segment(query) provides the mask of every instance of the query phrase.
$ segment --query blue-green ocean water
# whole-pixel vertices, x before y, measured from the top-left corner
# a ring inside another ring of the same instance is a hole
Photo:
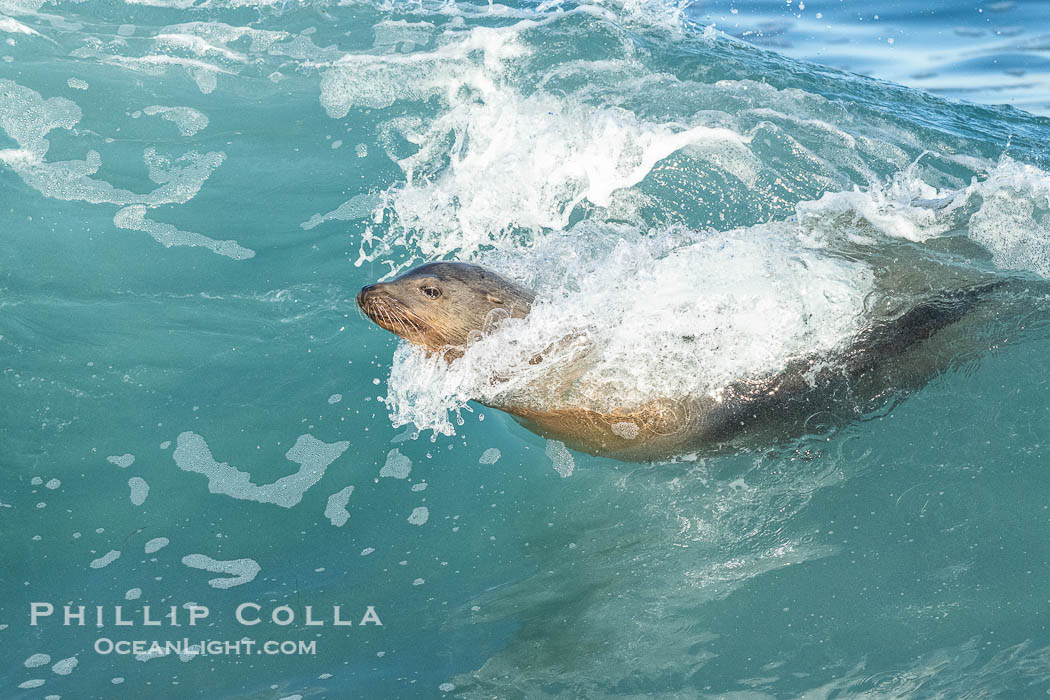
[[[1040,0],[1004,0],[970,3],[942,0],[918,3],[907,0],[888,0],[872,3],[753,0],[746,3],[718,0],[690,8],[690,14],[705,24],[714,24],[732,35],[788,55],[920,88],[934,93],[977,102],[1009,104],[1040,115],[1050,114],[1050,36],[1047,32],[1047,6]]]
[[[58,1],[0,0],[0,628],[0,697],[677,697],[1034,697],[1050,693],[1050,418],[1046,288],[1050,258],[1050,121],[1009,107],[971,105],[783,57],[689,22],[676,8],[644,3],[282,3],[227,0]],[[452,385],[418,374],[407,350],[355,311],[356,290],[398,268],[441,257],[480,260],[537,289],[555,316],[561,298],[586,320],[608,323],[615,314],[652,320],[634,339],[639,361],[604,379],[637,392],[699,382],[711,364],[662,360],[660,326],[700,317],[695,356],[776,364],[810,347],[830,346],[868,312],[872,278],[898,280],[902,303],[942,282],[941,267],[1022,287],[968,334],[958,362],[900,403],[835,421],[816,415],[788,442],[646,466],[572,453],[571,471],[556,449],[498,412],[469,403],[470,372],[457,370]],[[96,653],[96,640],[162,640],[316,640],[316,655],[125,655]],[[295,610],[296,624],[239,626],[232,611],[242,601]],[[195,603],[211,610],[199,626],[142,625],[143,605],[160,614]],[[62,625],[61,606],[88,605],[86,626]],[[31,603],[51,602],[56,614],[30,625]],[[633,300],[632,288],[654,281],[669,292]],[[676,266],[667,251],[702,251]],[[383,626],[357,624],[372,605]],[[302,625],[308,604],[327,624]],[[333,627],[333,604],[355,625]],[[138,623],[113,625],[113,605]],[[104,606],[106,626],[94,627],[94,606]],[[696,305],[717,297],[707,316]]]

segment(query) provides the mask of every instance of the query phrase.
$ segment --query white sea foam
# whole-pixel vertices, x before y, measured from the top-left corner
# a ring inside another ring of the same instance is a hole
[[[0,32],[29,35],[34,36],[42,36],[36,31],[24,24],[6,15],[0,14]]]
[[[378,196],[367,194],[360,194],[355,196],[335,209],[324,214],[315,214],[307,221],[302,223],[301,227],[306,230],[310,230],[323,223],[332,220],[348,221],[366,217],[374,212],[381,200]]]
[[[335,527],[342,527],[349,519],[349,513],[346,508],[350,497],[355,487],[351,485],[331,495],[328,499],[324,514]]]
[[[535,25],[527,21],[503,28],[477,28],[443,39],[435,50],[402,55],[347,54],[323,71],[321,101],[331,116],[342,117],[352,107],[383,107],[398,102],[416,102],[437,96],[446,108],[433,120],[394,119],[386,125],[388,143],[395,137],[419,146],[409,156],[387,149],[405,172],[407,182],[387,192],[387,205],[393,214],[392,229],[373,249],[366,238],[358,264],[385,255],[392,244],[428,259],[451,254],[469,256],[483,246],[512,239],[514,229],[563,229],[581,203],[611,209],[622,191],[639,184],[664,157],[688,147],[724,162],[746,163],[749,137],[705,116],[689,115],[684,120],[650,120],[615,105],[597,105],[585,95],[522,92],[509,78],[530,52],[520,35]]]
[[[42,653],[34,653],[24,661],[24,666],[27,668],[33,668],[45,665],[50,663],[51,658],[49,655]]]
[[[183,557],[181,562],[186,566],[203,570],[213,573],[227,574],[229,576],[210,579],[208,583],[212,588],[225,589],[248,583],[255,579],[261,568],[255,560],[247,558],[226,561],[222,560],[217,560],[202,554],[191,554]]]
[[[143,108],[142,113],[152,116],[158,115],[163,119],[174,123],[183,136],[192,136],[208,126],[209,120],[205,114],[195,109],[188,107],[169,107],[154,105]]]
[[[181,230],[170,224],[147,219],[147,208],[143,205],[132,205],[119,210],[114,217],[114,225],[122,229],[146,232],[159,243],[168,248],[179,246],[206,248],[217,254],[237,260],[245,260],[254,257],[255,251],[245,247],[233,240],[218,240],[193,232]]]
[[[224,69],[200,59],[160,54],[133,57],[118,55],[97,57],[103,62],[157,77],[164,75],[169,67],[181,67],[196,84],[202,94],[211,94],[218,85],[218,75],[223,74],[234,75],[234,71]],[[76,57],[80,58],[87,57],[82,50]]]
[[[133,505],[140,506],[144,504],[148,496],[150,488],[146,480],[140,477],[132,477],[128,482],[130,493],[130,499]]]
[[[373,26],[374,38],[373,46],[378,49],[397,50],[404,52],[409,52],[420,46],[428,44],[435,29],[435,25],[430,22],[410,22],[406,20],[385,20],[377,23]]]
[[[58,97],[44,99],[40,93],[8,80],[0,79],[0,127],[19,144],[19,148],[0,150],[0,162],[11,168],[25,183],[50,198],[125,205],[137,204],[151,206],[189,201],[197,194],[214,169],[226,158],[222,152],[199,153],[192,151],[173,159],[159,155],[153,147],[144,150],[144,159],[149,170],[150,179],[159,185],[152,192],[141,194],[117,188],[108,182],[93,177],[102,165],[100,153],[87,150],[84,160],[53,162],[45,160],[51,145],[45,136],[55,129],[72,130],[82,117],[81,109],[71,100]]]
[[[117,456],[111,456],[107,457],[107,461],[121,468],[128,468],[134,463],[135,459],[134,455],[127,453],[126,454]]]
[[[453,148],[451,166],[432,179],[422,177],[436,153],[430,148],[400,162],[409,181],[390,195],[398,225],[412,232],[414,245],[428,258],[455,253],[470,256],[483,246],[513,238],[513,229],[541,230],[566,228],[575,209],[585,201],[600,207],[612,206],[615,193],[641,183],[657,162],[688,145],[711,143],[730,149],[741,147],[748,137],[724,128],[682,124],[641,122],[632,112],[616,108],[597,108],[561,98],[539,94],[524,98],[509,92],[488,103],[463,103],[429,125],[428,130],[414,135],[426,144],[437,144],[450,131],[467,147]]]
[[[984,163],[984,173],[961,188],[939,188],[927,184],[913,167],[900,172],[887,182],[847,192],[828,193],[818,200],[798,203],[797,210],[802,234],[814,243],[846,237],[858,242],[876,244],[878,235],[923,242],[956,230],[965,230],[971,239],[988,249],[995,264],[1003,270],[1023,270],[1050,279],[1050,173],[1004,156],[998,163]]]
[[[380,477],[388,477],[396,479],[405,479],[411,474],[412,463],[411,459],[401,453],[396,448],[389,451],[384,465],[380,471]]]
[[[145,543],[144,550],[146,554],[152,554],[167,546],[170,542],[168,538],[162,537],[158,537],[150,540]]]
[[[448,43],[430,52],[388,56],[369,54],[347,54],[331,64],[322,74],[320,102],[331,117],[342,118],[354,107],[386,107],[401,99],[423,100],[432,95],[442,94],[459,87],[492,88],[491,77],[483,72],[484,68],[498,71],[505,61],[521,55],[524,49],[517,39],[519,28],[494,28],[480,27],[471,31],[465,39]]]
[[[554,440],[547,440],[545,450],[547,457],[551,460],[554,470],[563,478],[570,477],[573,473],[575,465],[574,459],[571,453],[562,442]]]
[[[380,142],[406,173],[406,182],[387,191],[390,230],[377,239],[365,235],[358,264],[390,256],[395,269],[420,258],[469,257],[482,248],[528,237],[535,241],[546,231],[564,229],[581,206],[596,207],[601,217],[626,217],[647,201],[636,189],[665,158],[677,153],[698,166],[739,179],[740,193],[724,193],[722,207],[735,207],[753,189],[759,211],[792,192],[769,164],[771,147],[788,149],[803,165],[791,184],[828,187],[845,184],[858,174],[866,185],[886,166],[904,167],[910,158],[899,146],[843,129],[851,117],[826,99],[795,89],[780,90],[754,81],[687,82],[668,74],[654,74],[627,51],[623,59],[565,61],[548,69],[535,84],[524,78],[541,58],[529,41],[529,33],[552,18],[439,35],[435,49],[403,55],[348,54],[323,68],[321,100],[331,116],[343,117],[351,107],[378,107],[433,99],[443,105],[437,117],[428,120],[395,118],[385,124]]]
[[[196,21],[166,26],[148,39],[147,53],[140,55],[128,55],[126,42],[89,41],[71,53],[75,58],[90,59],[153,76],[163,76],[171,69],[181,69],[195,82],[202,93],[209,94],[218,88],[220,76],[236,76],[266,65],[268,56],[287,56],[304,63],[333,61],[340,55],[337,50],[315,46],[306,34],[294,35],[286,31],[258,29],[246,26],[236,26],[216,21]],[[195,3],[195,9],[211,6],[209,2]],[[271,77],[282,75],[276,71],[269,70]]]
[[[1004,159],[992,172],[987,180],[971,185],[970,190],[981,198],[980,208],[970,217],[968,224],[969,237],[989,250],[996,265],[1002,268],[1028,271],[1050,280],[1050,174],[1036,167]]]
[[[95,569],[104,568],[121,556],[121,552],[117,550],[111,550],[104,555],[95,559],[89,564],[90,568]]]
[[[286,31],[274,30],[265,30],[244,26],[234,26],[220,22],[206,22],[198,21],[169,26],[165,28],[154,37],[157,46],[188,50],[199,56],[214,55],[236,62],[246,62],[250,59],[243,53],[229,48],[229,44],[237,42],[245,37],[248,38],[248,53],[263,53],[275,44],[288,38],[290,34]]]
[[[325,443],[309,434],[300,436],[293,447],[286,452],[286,459],[301,466],[297,472],[281,478],[269,484],[259,485],[252,483],[250,473],[241,471],[227,463],[216,461],[203,437],[191,432],[183,432],[178,436],[173,456],[178,467],[184,471],[200,473],[207,477],[210,492],[262,503],[270,503],[286,508],[293,507],[300,502],[305,492],[320,480],[328,466],[349,447],[350,442]]]
[[[62,675],[70,675],[77,666],[79,662],[76,656],[73,656],[56,662],[52,667],[53,674]]]

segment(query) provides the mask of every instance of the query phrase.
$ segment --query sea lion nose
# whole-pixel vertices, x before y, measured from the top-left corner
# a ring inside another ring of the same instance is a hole
[[[363,307],[364,303],[367,299],[368,295],[376,289],[376,285],[371,285],[371,284],[363,287],[357,296],[357,301],[359,305]]]

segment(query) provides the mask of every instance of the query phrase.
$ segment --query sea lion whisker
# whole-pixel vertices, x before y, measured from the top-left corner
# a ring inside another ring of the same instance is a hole
[[[400,303],[394,302],[387,307],[395,314],[401,323],[403,329],[410,329],[416,332],[422,331],[426,326],[425,321]]]
[[[396,306],[389,304],[385,304],[384,307],[386,318],[395,332],[400,331],[404,331],[404,325]],[[397,333],[400,335],[403,333]]]
[[[398,328],[400,329],[402,336],[407,335],[409,329],[404,317],[397,309],[392,309],[391,315]]]
[[[407,317],[402,309],[396,308],[394,312],[399,325],[406,335],[409,331],[418,332],[419,328]]]
[[[425,321],[420,317],[407,309],[403,307],[399,307],[399,310],[407,322],[409,322],[414,330],[419,331],[426,327]]]
[[[395,313],[391,308],[387,307],[385,310],[388,321],[393,327],[395,329],[399,328],[399,322],[397,317]]]
[[[390,318],[389,312],[385,305],[379,305],[378,309],[380,317],[387,326],[391,326],[393,325]]]

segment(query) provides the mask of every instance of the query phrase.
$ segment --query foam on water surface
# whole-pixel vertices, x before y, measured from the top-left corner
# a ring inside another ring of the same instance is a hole
[[[341,527],[346,524],[349,519],[350,515],[346,508],[350,497],[355,487],[351,485],[329,496],[324,514],[334,526]]]
[[[7,33],[31,35],[40,36],[39,32],[37,32],[24,24],[11,17],[0,15],[0,31]]]
[[[371,215],[379,202],[379,198],[373,195],[363,194],[357,195],[333,210],[324,214],[315,214],[308,220],[302,223],[301,227],[305,230],[310,230],[325,222],[336,220],[341,221],[347,221],[361,218]]]
[[[261,568],[255,560],[248,558],[232,560],[218,560],[203,554],[191,554],[183,557],[182,562],[185,566],[214,573],[226,574],[229,576],[213,578],[208,581],[209,586],[220,589],[225,589],[249,583],[255,579]]]
[[[566,447],[564,443],[556,440],[548,440],[546,444],[546,455],[550,459],[555,471],[563,478],[569,477],[573,474],[575,463],[572,455]]]
[[[412,463],[411,459],[401,453],[396,448],[389,451],[384,465],[379,472],[380,477],[388,477],[396,479],[405,479],[411,474]]]
[[[51,658],[49,655],[41,653],[35,653],[26,659],[23,664],[27,668],[33,668],[45,665],[50,663]]]
[[[73,656],[56,662],[52,667],[53,673],[62,676],[68,675],[72,673],[78,665],[79,661],[77,657]]]
[[[188,107],[168,107],[155,105],[143,108],[142,112],[147,115],[158,116],[163,119],[174,123],[182,136],[192,136],[208,126],[209,120],[207,116],[198,110]]]
[[[168,538],[161,537],[151,539],[145,543],[144,550],[146,554],[152,554],[167,546],[170,542]]]
[[[250,473],[239,470],[228,463],[216,461],[203,438],[191,432],[184,432],[178,436],[173,456],[178,467],[184,471],[200,473],[208,477],[208,488],[211,493],[222,494],[235,498],[273,504],[286,508],[291,508],[300,502],[304,493],[320,480],[328,466],[347,450],[350,442],[325,443],[308,434],[301,435],[285,455],[288,460],[301,466],[298,471],[269,484],[257,485],[252,482]]]
[[[107,461],[121,468],[127,468],[134,464],[135,459],[134,455],[127,453],[128,454],[107,457]]]
[[[140,506],[144,504],[149,494],[149,485],[146,480],[140,477],[132,477],[128,482],[130,492],[129,496],[133,505]]]
[[[231,240],[216,240],[194,232],[183,231],[170,224],[151,220],[147,216],[147,208],[143,205],[133,205],[118,211],[112,222],[117,228],[146,232],[165,247],[181,246],[202,247],[215,253],[237,260],[244,260],[255,256],[255,252]]]
[[[222,163],[225,155],[220,152],[200,153],[193,151],[182,154],[173,160],[159,155],[152,146],[145,149],[143,157],[150,171],[150,178],[158,186],[149,194],[138,194],[116,187],[104,180],[93,177],[102,165],[101,155],[96,150],[88,150],[84,160],[53,162],[44,160],[51,146],[46,136],[55,129],[72,130],[82,119],[82,111],[74,101],[59,97],[44,98],[39,92],[2,78],[0,82],[0,127],[19,144],[19,148],[0,150],[0,161],[19,175],[27,185],[54,199],[127,205],[136,204],[151,206],[174,203],[184,203],[194,197],[214,170]]]
[[[110,550],[106,554],[91,561],[89,565],[91,569],[98,569],[106,567],[121,556],[121,552],[117,550]]]

